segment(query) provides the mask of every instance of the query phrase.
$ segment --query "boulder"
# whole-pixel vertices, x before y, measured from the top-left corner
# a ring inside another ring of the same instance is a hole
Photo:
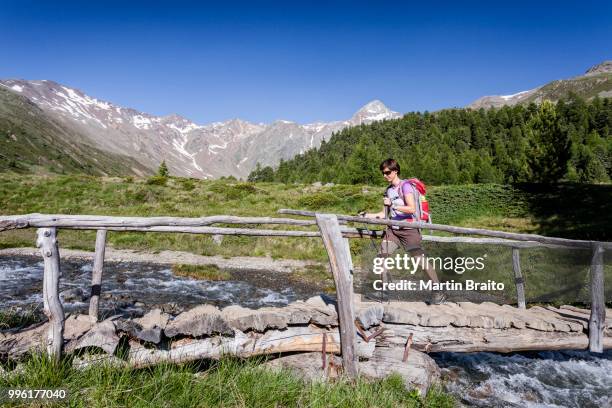
[[[210,305],[200,305],[188,311],[183,312],[168,322],[164,331],[168,337],[174,337],[180,335],[187,335],[196,337],[201,336],[209,336],[214,334],[229,335],[233,335],[233,330],[222,317],[221,313],[217,307]]]
[[[97,347],[112,355],[115,351],[119,342],[119,337],[116,333],[116,328],[114,322],[108,319],[95,325],[79,339],[72,343],[70,347],[67,347],[67,352],[89,347]]]

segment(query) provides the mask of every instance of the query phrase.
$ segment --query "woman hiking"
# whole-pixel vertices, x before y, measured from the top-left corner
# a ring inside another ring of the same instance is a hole
[[[383,176],[389,184],[385,191],[383,201],[383,211],[376,213],[360,213],[367,218],[386,218],[388,210],[390,213],[390,219],[396,221],[421,221],[420,209],[415,198],[419,196],[411,182],[400,179],[400,165],[396,160],[389,158],[381,163],[379,168]],[[388,257],[401,247],[413,257],[424,259],[425,255],[421,245],[422,237],[419,229],[405,227],[389,226],[385,229],[378,257]],[[440,283],[436,271],[423,259],[418,260],[424,268],[430,280],[436,283]],[[446,295],[440,291],[435,291],[430,302],[434,304],[445,303]]]

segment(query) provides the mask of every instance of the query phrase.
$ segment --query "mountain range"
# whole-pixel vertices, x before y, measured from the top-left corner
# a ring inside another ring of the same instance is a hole
[[[401,117],[399,113],[390,110],[382,102],[375,100],[365,105],[348,120],[302,124],[285,120],[279,120],[269,124],[253,123],[239,119],[200,125],[179,115],[155,116],[94,98],[76,89],[47,80],[28,81],[11,79],[0,81],[6,106],[12,98],[13,109],[10,115],[24,126],[34,117],[43,118],[53,123],[47,128],[61,128],[57,138],[71,146],[86,146],[85,150],[104,152],[120,162],[126,157],[132,158],[131,173],[144,174],[152,172],[165,160],[172,175],[201,178],[212,178],[231,175],[244,179],[257,163],[274,166],[282,159],[289,159],[306,150],[319,146],[322,140],[327,139],[334,133],[346,127]],[[14,122],[12,127],[0,127],[0,134],[5,130],[8,143],[18,143]]]
[[[349,119],[336,121],[301,124],[286,120],[279,120],[269,124],[253,123],[238,119],[199,125],[179,115],[156,116],[98,99],[74,88],[48,80],[0,79],[0,171],[7,170],[26,172],[82,172],[99,175],[152,174],[164,160],[172,175],[201,178],[214,178],[231,175],[245,179],[258,162],[263,166],[275,166],[282,159],[287,160],[307,150],[317,147],[334,133],[348,127],[401,117],[400,113],[390,110],[379,99],[366,104]],[[466,107],[473,109],[499,107],[507,105],[538,103],[546,99],[556,101],[572,92],[586,99],[612,96],[612,61],[605,61],[586,71],[584,75],[562,80],[556,80],[536,88],[509,95],[481,97]]]

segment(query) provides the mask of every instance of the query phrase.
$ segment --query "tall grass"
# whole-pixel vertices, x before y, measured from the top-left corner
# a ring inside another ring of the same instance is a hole
[[[43,355],[32,355],[18,374],[0,377],[0,388],[62,388],[68,390],[68,401],[56,402],[58,406],[87,407],[292,407],[348,407],[352,408],[389,407],[451,407],[455,405],[454,398],[434,387],[423,399],[415,392],[407,391],[399,375],[393,375],[383,380],[372,382],[361,379],[351,382],[343,379],[328,383],[320,382],[308,382],[285,370],[272,370],[261,366],[262,359],[240,360],[227,357],[217,362],[204,362],[182,365],[161,364],[154,367],[143,369],[120,368],[104,365],[78,370],[72,368],[69,357],[58,364]],[[7,406],[16,406],[20,404],[8,402]],[[53,405],[50,401],[43,405]]]

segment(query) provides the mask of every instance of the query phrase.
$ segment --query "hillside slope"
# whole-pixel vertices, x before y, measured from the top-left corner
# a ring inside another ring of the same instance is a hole
[[[572,94],[576,95],[584,99],[589,100],[597,96],[603,98],[608,97],[612,97],[612,61],[605,61],[587,70],[584,75],[566,79],[555,80],[537,88],[519,92],[511,95],[503,95],[485,96],[478,99],[466,107],[474,109],[508,106],[519,105],[526,105],[533,102],[538,103],[548,100],[555,102],[563,98],[567,98]]]
[[[120,175],[133,174],[140,175],[148,174],[153,171],[131,158],[123,155],[108,153],[87,144],[84,139],[55,121],[29,100],[3,87],[0,87],[0,171],[48,173],[82,173],[94,175]]]
[[[258,162],[265,165],[275,165],[309,149],[317,147],[333,133],[347,127],[388,119],[400,117],[399,113],[390,110],[382,102],[375,100],[365,105],[348,120],[305,124],[282,120],[269,124],[253,123],[238,119],[199,125],[179,115],[157,116],[92,97],[81,91],[49,80],[32,80],[8,79],[0,81],[0,87],[25,98],[41,110],[56,123],[91,146],[108,153],[130,156],[147,167],[156,168],[164,160],[173,175],[200,178],[212,178],[224,176],[246,177]]]

